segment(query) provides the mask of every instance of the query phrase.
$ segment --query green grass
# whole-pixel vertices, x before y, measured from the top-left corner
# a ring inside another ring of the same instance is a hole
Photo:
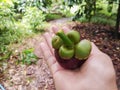
[[[106,25],[115,26],[116,20],[116,15],[106,16],[108,15],[100,14],[101,13],[97,14],[94,16],[93,15],[90,21],[90,22],[99,24]],[[89,22],[87,21],[89,20],[84,17],[80,17],[82,18],[78,18],[77,21],[79,21],[83,23],[85,22]]]
[[[115,26],[116,20],[114,19],[111,18],[113,17],[101,16],[94,16],[92,17],[90,22],[100,24],[106,25]]]
[[[22,63],[20,64],[32,65],[30,64],[35,64],[38,59],[38,58],[34,53],[34,48],[28,48],[30,49],[26,49],[21,52],[18,57],[19,57],[19,58],[16,63],[18,64]]]
[[[18,14],[13,11],[15,10],[12,10],[12,8],[6,6],[4,7],[0,6],[0,58],[1,62],[3,60],[7,60],[12,53],[10,53],[8,52],[13,52],[9,49],[9,45],[16,43],[17,45],[17,43],[21,43],[22,40],[29,37],[33,36],[34,34],[43,33],[47,23],[44,21],[45,17],[45,16],[42,11],[35,7],[28,7],[26,8],[26,12],[24,14],[20,14],[20,18],[15,19],[17,18],[15,17],[18,17]]]
[[[46,16],[46,21],[55,20],[55,19],[59,19],[63,17],[61,14],[51,13],[50,13],[46,14],[45,18]]]

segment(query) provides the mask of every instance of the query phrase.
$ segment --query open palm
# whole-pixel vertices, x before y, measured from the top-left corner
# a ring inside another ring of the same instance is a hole
[[[95,44],[91,42],[92,44],[92,50],[90,56],[86,62],[79,68],[75,70],[71,70],[65,69],[64,68],[60,66],[55,57],[54,53],[54,49],[52,48],[51,41],[52,37],[58,30],[59,29],[55,26],[51,29],[53,29],[53,33],[49,32],[48,34],[48,32],[44,34],[44,42],[41,43],[40,46],[44,56],[44,58],[47,62],[50,68],[53,75],[53,77],[55,84],[56,90],[117,90],[116,85],[115,78],[115,74],[114,70],[113,65],[110,58],[105,54],[99,50]],[[69,29],[64,27],[63,30],[68,33]]]

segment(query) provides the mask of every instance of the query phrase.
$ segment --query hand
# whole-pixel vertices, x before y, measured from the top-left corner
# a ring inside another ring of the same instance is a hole
[[[44,56],[44,58],[47,62],[50,68],[53,75],[53,77],[55,84],[56,90],[117,90],[116,81],[115,73],[112,62],[109,56],[100,51],[95,44],[91,42],[92,44],[92,50],[90,55],[88,59],[79,69],[73,70],[68,70],[61,67],[57,61],[54,55],[54,51],[51,44],[52,34],[55,35],[52,33],[45,33],[44,36],[45,41],[41,43],[40,46]],[[53,32],[56,33],[58,29],[55,25],[53,28]],[[64,31],[67,32],[69,31],[69,29],[64,27]]]

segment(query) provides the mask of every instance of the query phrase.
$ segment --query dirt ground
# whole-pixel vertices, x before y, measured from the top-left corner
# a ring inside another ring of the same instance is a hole
[[[29,65],[20,65],[22,64],[17,65],[15,64],[16,56],[10,56],[12,57],[8,60],[8,64],[5,63],[4,68],[1,69],[4,70],[4,73],[0,75],[0,82],[6,89],[7,90],[55,90],[53,78],[48,66],[45,61],[41,54],[39,45],[42,40],[41,35],[39,35],[37,36],[29,39],[24,42],[24,45],[20,46],[19,45],[17,51],[21,51],[23,50],[27,47],[31,47],[35,48],[35,53],[40,59],[36,62],[38,63],[27,66]],[[72,29],[72,28],[80,32],[81,33],[81,37],[84,38],[88,39],[95,43],[101,50],[109,55],[112,59],[113,64],[116,72],[117,79],[117,83],[119,90],[120,90],[120,39],[114,39],[113,34],[113,28],[109,26],[94,24],[86,24],[88,23],[82,24],[74,23],[70,23],[68,24],[64,24],[64,26],[66,26]],[[51,30],[49,27],[49,29],[45,31],[47,31]],[[62,27],[63,23],[62,22],[62,25],[60,24]],[[54,23],[53,21],[52,24]],[[59,24],[58,22],[57,24]]]

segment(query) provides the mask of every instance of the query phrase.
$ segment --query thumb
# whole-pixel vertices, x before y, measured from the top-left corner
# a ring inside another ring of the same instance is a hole
[[[92,47],[91,54],[98,54],[102,53],[96,45],[92,42],[91,43]]]

